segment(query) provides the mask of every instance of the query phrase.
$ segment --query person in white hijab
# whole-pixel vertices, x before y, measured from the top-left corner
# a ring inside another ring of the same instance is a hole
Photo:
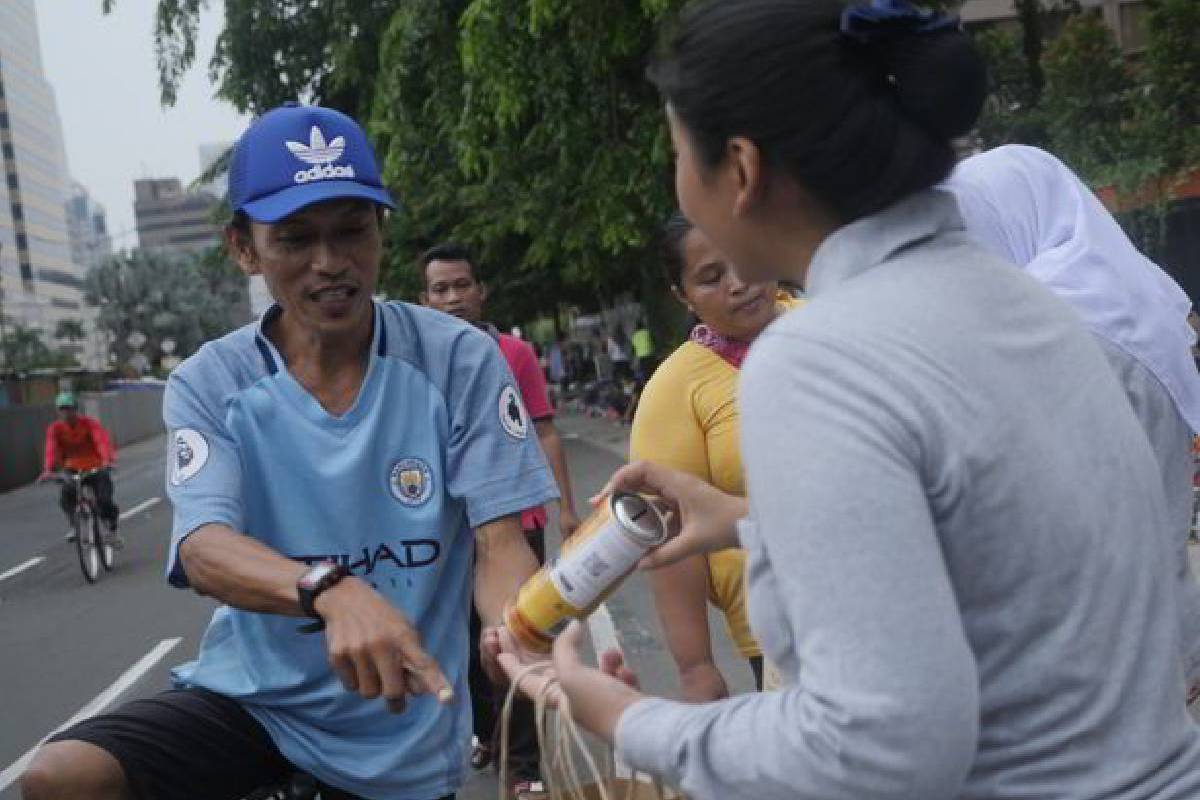
[[[1068,303],[1099,341],[1148,436],[1160,466],[1172,524],[1170,545],[1178,551],[1184,619],[1184,648],[1190,682],[1200,681],[1200,588],[1191,575],[1186,545],[1193,511],[1192,435],[1200,432],[1200,377],[1191,350],[1197,336],[1188,321],[1191,301],[1169,275],[1138,251],[1092,191],[1065,165],[1049,153],[1029,146],[1007,145],[962,160],[944,186],[956,196],[968,233],[993,253],[1020,266]]]

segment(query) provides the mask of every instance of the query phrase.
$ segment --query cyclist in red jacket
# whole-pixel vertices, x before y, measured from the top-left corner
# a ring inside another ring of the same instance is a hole
[[[114,465],[116,454],[108,433],[98,420],[79,413],[75,396],[68,391],[57,395],[55,404],[60,418],[47,427],[44,467],[40,480],[49,480],[58,468],[79,472],[100,470],[83,481],[94,489],[98,504],[99,515],[115,535],[119,520],[119,510],[113,499],[114,489],[109,469]],[[59,504],[70,517],[76,501],[73,484],[64,482]]]

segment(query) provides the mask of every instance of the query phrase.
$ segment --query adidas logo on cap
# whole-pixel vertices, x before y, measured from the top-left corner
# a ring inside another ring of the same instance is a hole
[[[310,130],[309,144],[289,140],[285,142],[287,149],[300,161],[312,165],[310,169],[297,171],[293,177],[294,183],[301,184],[313,181],[331,179],[354,179],[356,175],[352,165],[335,165],[331,163],[341,159],[346,149],[344,136],[338,136],[328,142],[319,127],[315,125]]]

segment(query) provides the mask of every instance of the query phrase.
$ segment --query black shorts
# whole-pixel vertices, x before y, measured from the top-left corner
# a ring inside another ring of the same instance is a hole
[[[133,796],[139,800],[237,800],[260,788],[284,783],[297,769],[281,755],[265,729],[236,701],[202,689],[178,689],[126,704],[111,713],[89,719],[51,737],[49,741],[84,741],[107,751],[120,763]],[[355,796],[321,785],[322,800],[358,800]]]

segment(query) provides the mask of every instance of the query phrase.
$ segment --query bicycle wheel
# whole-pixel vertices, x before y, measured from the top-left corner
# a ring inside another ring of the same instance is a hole
[[[102,568],[96,534],[96,528],[94,524],[95,516],[86,505],[81,504],[74,517],[73,523],[75,528],[76,544],[82,571],[86,580],[90,583],[94,583],[97,579]]]
[[[105,571],[112,571],[114,567],[114,560],[115,554],[110,534],[103,530],[101,521],[97,514],[93,512],[92,517],[91,516],[94,540],[97,544],[97,548],[101,563]]]

